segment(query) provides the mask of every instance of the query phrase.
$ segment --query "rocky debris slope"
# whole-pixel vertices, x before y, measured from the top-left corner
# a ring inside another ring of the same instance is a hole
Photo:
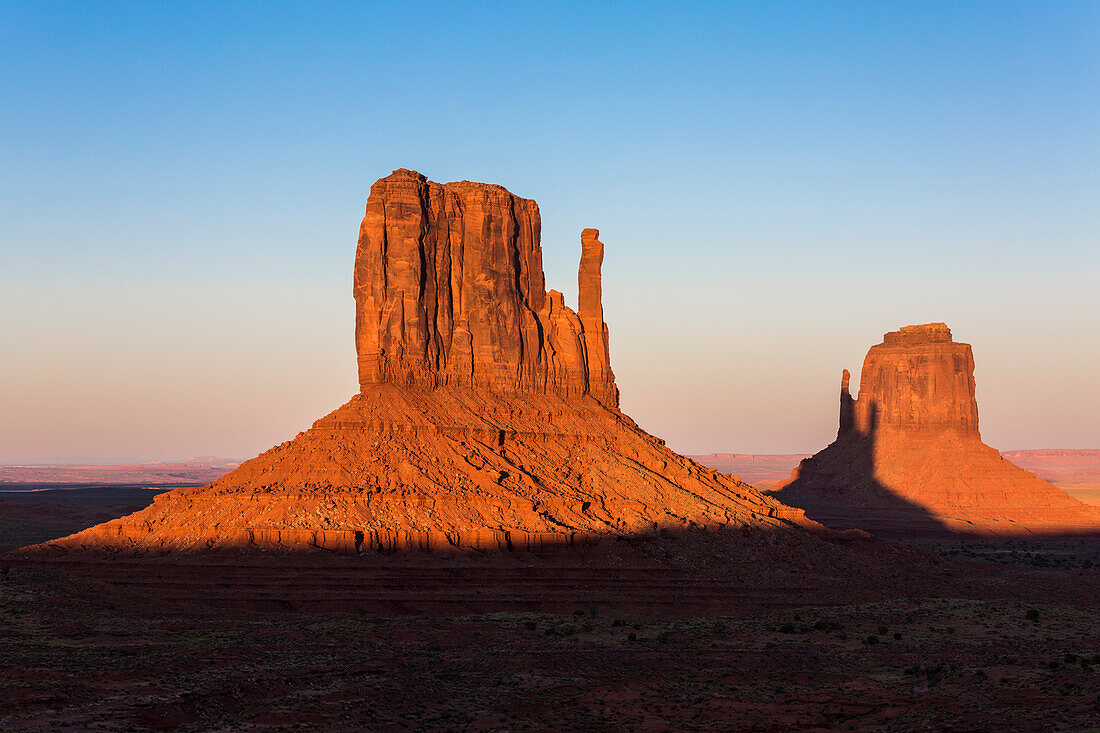
[[[400,170],[373,185],[360,233],[355,267],[356,335],[361,392],[291,441],[270,450],[207,486],[163,494],[147,509],[36,548],[31,551],[101,550],[152,553],[255,547],[280,550],[322,549],[351,554],[376,550],[533,550],[664,532],[752,528],[801,546],[828,531],[735,478],[717,473],[671,451],[619,411],[601,303],[602,246],[596,229],[584,229],[579,277],[579,314],[564,306],[560,292],[544,292],[538,206],[497,186],[473,183],[434,184],[413,171]]]
[[[1100,510],[1078,502],[1069,495],[1005,459],[997,451],[983,443],[979,431],[971,345],[954,342],[945,323],[909,326],[885,335],[883,343],[871,347],[863,364],[858,401],[850,395],[848,370],[842,375],[838,437],[830,446],[799,464],[788,481],[772,493],[785,503],[805,509],[810,517],[836,528],[859,527],[890,538],[961,533],[985,535],[1100,534]]]

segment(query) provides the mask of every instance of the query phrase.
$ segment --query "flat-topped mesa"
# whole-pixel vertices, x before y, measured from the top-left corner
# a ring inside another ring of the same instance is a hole
[[[883,343],[871,347],[863,363],[859,395],[850,409],[845,407],[846,384],[842,386],[841,434],[845,431],[845,409],[849,409],[853,419],[848,423],[865,435],[884,430],[899,430],[929,432],[949,430],[978,435],[978,414],[975,396],[974,363],[971,345],[953,341],[948,327],[943,322],[904,327],[884,335]]]
[[[864,361],[858,398],[854,400],[849,390],[850,373],[844,369],[841,381],[838,439],[813,456],[803,460],[788,480],[770,492],[784,503],[805,510],[809,516],[834,529],[858,528],[893,538],[925,536],[1060,534],[1100,535],[1100,508],[1085,506],[1061,490],[1009,462],[980,439],[975,391],[974,360],[970,345],[954,342],[945,323],[908,326],[884,335],[883,342],[870,348]]]
[[[951,330],[944,322],[904,326],[900,327],[898,331],[884,334],[884,344],[901,344],[952,343],[952,337]]]
[[[373,184],[361,227],[355,263],[356,341],[361,389],[384,383],[424,389],[450,385],[503,394],[550,393],[573,397],[586,393],[615,408],[619,401],[608,359],[607,328],[603,321],[600,284],[603,249],[595,229],[586,229],[582,235],[579,315],[565,306],[560,292],[544,290],[539,205],[516,196],[500,186],[465,181],[445,184],[433,183],[417,172],[401,169]]]

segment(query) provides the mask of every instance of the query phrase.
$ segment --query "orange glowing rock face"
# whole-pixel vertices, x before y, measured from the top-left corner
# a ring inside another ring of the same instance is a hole
[[[862,528],[890,538],[959,533],[986,535],[1015,535],[1100,533],[1100,509],[1080,503],[1061,490],[1010,462],[981,441],[975,395],[974,360],[970,345],[954,342],[945,323],[903,327],[884,336],[884,342],[870,348],[863,365],[858,401],[849,394],[849,373],[845,369],[841,383],[839,432],[836,441],[798,466],[787,483],[773,492],[784,502],[805,509],[809,516],[835,528]]]
[[[544,292],[539,208],[534,201],[517,197],[500,186],[467,182],[437,184],[412,171],[400,170],[374,184],[360,231],[355,267],[356,333],[360,385],[393,384],[406,387],[428,388],[447,385],[503,394],[555,394],[570,397],[588,393],[613,408],[618,405],[618,394],[609,365],[607,329],[603,321],[600,272],[604,252],[595,229],[583,230],[579,314],[564,306],[560,292]]]
[[[30,550],[34,552],[96,550],[154,553],[249,547],[282,550],[324,549],[333,551],[475,549],[530,550],[581,543],[602,537],[647,534],[657,529],[762,527],[802,537],[825,529],[732,476],[723,475],[676,454],[619,411],[601,300],[602,244],[595,229],[583,230],[578,313],[564,306],[560,292],[544,290],[538,206],[498,186],[466,182],[436,185],[413,171],[399,170],[372,186],[356,254],[354,286],[360,393],[291,441],[271,449],[208,486],[165,493],[144,510]]]

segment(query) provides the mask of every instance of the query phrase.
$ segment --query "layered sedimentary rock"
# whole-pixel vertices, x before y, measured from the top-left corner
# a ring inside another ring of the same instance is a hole
[[[873,346],[866,356],[861,375],[859,400],[853,402],[854,416],[853,427],[864,434],[871,433],[876,422],[886,431],[935,432],[952,430],[962,434],[978,436],[978,416],[975,396],[974,363],[971,345],[953,342],[950,330],[942,323],[903,327],[898,331],[885,334],[883,343]]]
[[[356,335],[360,385],[390,384],[419,388],[454,386],[505,394],[556,394],[569,397],[588,393],[613,407],[617,405],[617,392],[609,366],[607,329],[603,321],[601,294],[603,247],[594,228],[582,232],[579,314],[564,306],[560,292],[544,290],[540,239],[541,221],[537,203],[515,196],[500,186],[466,182],[438,184],[413,171],[399,170],[374,184],[361,227],[355,263]]]
[[[772,492],[785,503],[805,509],[810,517],[836,528],[856,527],[890,537],[962,533],[1004,535],[1100,533],[1100,510],[1077,501],[1064,492],[1003,458],[997,451],[983,443],[979,431],[972,348],[967,344],[954,342],[945,323],[903,327],[869,350],[863,365],[858,400],[850,395],[848,370],[844,370],[841,382],[838,438],[819,453],[801,462],[789,481]]]
[[[578,313],[565,306],[560,292],[544,290],[538,206],[497,186],[466,182],[438,185],[411,171],[400,170],[373,185],[359,235],[354,282],[360,393],[295,439],[270,450],[207,486],[164,493],[147,509],[40,547],[36,551],[104,550],[149,553],[247,547],[294,550],[315,548],[350,553],[383,550],[495,549],[523,550],[572,545],[610,537],[645,536],[660,530],[761,528],[805,543],[826,530],[732,476],[723,475],[676,454],[619,411],[601,300],[602,245],[594,228],[582,232]]]

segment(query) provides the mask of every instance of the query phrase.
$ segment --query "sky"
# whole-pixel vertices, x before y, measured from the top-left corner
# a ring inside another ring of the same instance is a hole
[[[623,410],[679,452],[810,453],[835,436],[840,371],[858,370],[868,348],[900,325],[944,320],[974,350],[982,437],[995,448],[1100,448],[1100,6],[1095,2],[351,3],[8,3],[0,13],[0,463],[141,461],[211,455],[245,459],[294,436],[356,392],[351,277],[358,228],[371,182],[403,166],[435,179],[495,182],[541,205],[546,282],[575,304],[580,229],[597,226],[605,245],[604,302]]]

